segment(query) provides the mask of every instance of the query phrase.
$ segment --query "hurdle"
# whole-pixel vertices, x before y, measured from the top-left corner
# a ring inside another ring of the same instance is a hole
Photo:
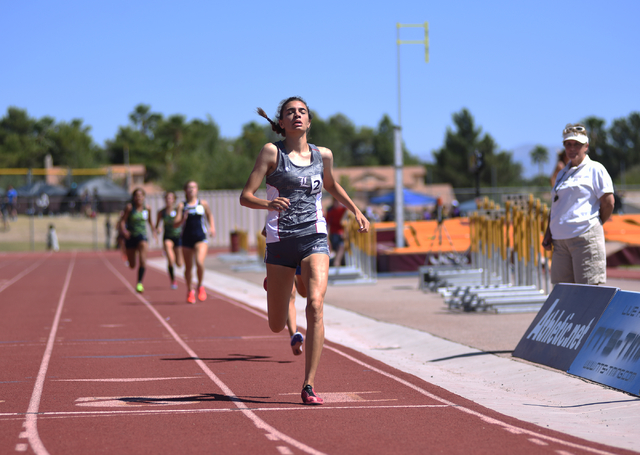
[[[422,285],[423,289],[437,290],[444,298],[450,310],[505,312],[537,311],[545,301],[551,289],[549,273],[550,259],[548,253],[541,248],[541,241],[548,222],[548,207],[539,200],[534,200],[533,195],[514,194],[503,196],[504,208],[485,198],[481,203],[478,211],[474,212],[470,218],[471,254],[471,267],[465,273],[458,271],[457,277],[450,271],[437,272],[437,277],[428,276],[429,286]],[[434,273],[425,271],[425,276],[420,277],[422,282],[427,280],[427,273]],[[433,281],[445,285],[441,287],[433,286]]]
[[[360,233],[358,223],[353,214],[349,212],[348,220],[345,229],[345,266],[333,267],[329,267],[328,281],[330,285],[374,284],[377,282],[376,235],[375,226],[371,224],[369,232],[365,233]]]

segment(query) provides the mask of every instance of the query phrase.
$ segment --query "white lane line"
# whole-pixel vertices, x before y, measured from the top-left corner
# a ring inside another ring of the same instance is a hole
[[[542,446],[546,446],[549,444],[545,442],[538,439],[533,438],[529,438],[528,440],[533,443]]]
[[[156,409],[148,409],[144,410],[136,409],[100,411],[55,411],[41,412],[37,415],[41,418],[70,417],[83,417],[100,416],[123,415],[168,414],[232,413],[244,411],[242,409],[226,408],[188,409],[166,409],[161,404],[162,408]],[[387,409],[430,409],[458,407],[456,406],[430,404],[412,405],[377,405],[331,406],[320,406],[312,408],[302,405],[295,407],[273,407],[251,408],[251,412],[317,412],[324,411],[329,412],[337,410],[349,410],[364,409],[368,410]],[[0,417],[17,417],[24,416],[24,413],[0,413]],[[274,434],[273,438],[279,439]]]
[[[216,376],[200,358],[174,330],[153,306],[143,296],[136,292],[123,275],[101,254],[101,258],[106,265],[120,280],[131,293],[146,306],[171,335],[178,344],[193,358],[196,363],[204,372],[243,413],[258,428],[264,430],[301,451],[314,455],[324,455],[323,453],[292,438],[271,426],[261,419],[244,403],[239,399],[227,385]]]
[[[335,348],[325,345],[324,348],[330,350],[364,367],[396,381],[428,397],[466,413],[477,417],[485,423],[500,426],[511,432],[517,432],[548,441],[574,448],[601,455],[614,455],[613,453],[570,442],[550,436],[545,435],[506,423],[473,410],[456,404],[429,392],[407,381],[359,360],[354,357]]]
[[[44,262],[52,253],[48,253],[45,257],[38,261],[32,264],[31,266],[24,270],[13,278],[9,280],[4,281],[0,286],[0,292],[4,291],[8,287],[13,284],[32,271]]]
[[[38,411],[43,391],[45,378],[50,360],[55,339],[61,316],[62,310],[66,296],[75,262],[76,254],[74,253],[68,268],[62,291],[60,297],[50,333],[43,357],[27,412],[26,419],[24,425],[29,443],[36,454],[37,455],[49,454],[39,437],[37,426]]]
[[[508,431],[518,434],[526,434],[534,437],[574,448],[601,455],[613,455],[613,452],[608,452],[574,443],[549,436],[539,434],[535,432],[506,423],[454,403],[431,393],[400,378],[359,360],[350,355],[343,352],[336,348],[331,347],[324,344],[324,348],[333,351],[342,356],[364,367],[396,381],[419,392],[424,395],[451,407],[454,407],[464,412],[475,416],[487,423],[501,426]],[[215,291],[219,299],[241,308],[246,309],[268,321],[268,316],[264,313],[258,311],[251,308],[246,304],[225,295]]]
[[[171,380],[194,379],[200,379],[200,376],[189,376],[185,377],[168,377],[146,378],[107,378],[99,379],[101,378],[89,379],[56,379],[52,381],[60,382],[134,382],[157,381]]]

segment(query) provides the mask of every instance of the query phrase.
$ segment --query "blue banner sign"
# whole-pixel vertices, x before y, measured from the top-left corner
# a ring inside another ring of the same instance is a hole
[[[640,293],[624,291],[619,291],[615,296],[595,326],[583,347],[576,357],[568,371],[571,374],[585,378],[640,397]]]
[[[568,284],[557,284],[554,289],[513,352],[513,356],[565,371],[569,368],[609,303],[619,289],[611,287]]]

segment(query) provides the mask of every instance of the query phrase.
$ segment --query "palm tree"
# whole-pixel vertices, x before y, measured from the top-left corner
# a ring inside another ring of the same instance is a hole
[[[549,157],[548,150],[545,146],[537,145],[530,153],[531,160],[534,164],[538,164],[539,168],[539,175],[543,175],[543,164],[548,162]]]

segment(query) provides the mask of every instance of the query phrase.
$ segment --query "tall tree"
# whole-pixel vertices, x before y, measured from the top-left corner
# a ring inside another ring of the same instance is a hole
[[[532,163],[537,164],[539,169],[538,175],[542,175],[544,174],[543,167],[544,163],[549,162],[549,153],[547,148],[541,145],[536,145],[534,149],[530,153]]]
[[[640,164],[640,113],[636,112],[630,114],[627,118],[615,119],[609,130],[610,147],[609,147],[606,160],[603,160],[603,163],[613,178],[617,179],[627,168],[631,168]]]
[[[134,127],[143,134],[152,137],[155,129],[159,122],[162,121],[162,115],[157,113],[152,113],[150,105],[140,104],[135,107],[133,112],[129,114],[129,118]]]
[[[464,107],[460,112],[452,115],[455,130],[448,126],[443,147],[433,153],[435,160],[435,164],[432,168],[434,172],[434,182],[449,183],[458,188],[475,186],[475,177],[474,170],[476,151],[480,153],[485,164],[484,169],[480,171],[480,184],[488,185],[492,184],[492,172],[487,170],[494,169],[498,185],[506,186],[520,184],[522,169],[521,164],[513,162],[511,153],[506,151],[496,152],[498,146],[489,134],[482,135],[482,128],[476,127],[472,114]]]
[[[612,170],[610,168],[612,164],[610,153],[611,144],[609,143],[608,132],[605,125],[605,120],[592,116],[585,118],[582,123],[586,126],[589,137],[589,155],[595,160],[603,164],[611,174]]]
[[[44,167],[44,158],[48,153],[52,156],[54,164],[58,166],[81,167],[94,167],[105,164],[105,157],[101,148],[95,145],[91,136],[89,126],[83,125],[83,121],[79,119],[74,119],[70,122],[62,122],[56,123],[53,118],[46,116],[40,119],[31,118],[26,110],[10,107],[4,117],[0,121],[0,167],[17,167],[40,168]]]

